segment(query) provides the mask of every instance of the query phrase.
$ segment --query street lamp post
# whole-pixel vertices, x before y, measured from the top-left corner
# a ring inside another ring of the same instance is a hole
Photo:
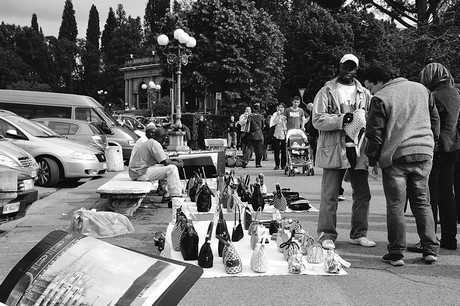
[[[107,96],[107,91],[105,91],[101,89],[102,90],[98,90],[97,92],[99,96],[101,105],[105,108],[106,106],[104,104],[106,94]],[[112,106],[110,102],[108,105],[108,108],[111,113],[112,110]]]
[[[155,84],[154,81],[151,81],[147,84],[142,84],[141,87],[143,90],[147,90],[147,103],[151,113],[151,118],[153,118],[154,105],[158,100],[158,94],[161,88],[160,84]],[[154,96],[154,95],[156,92],[156,100]]]
[[[181,83],[182,65],[187,65],[190,57],[192,55],[191,48],[196,47],[196,40],[192,37],[191,37],[181,29],[176,29],[174,32],[174,37],[177,42],[177,53],[174,53],[173,50],[167,52],[163,51],[163,52],[167,59],[168,64],[176,66],[177,84],[177,93],[175,99],[172,99],[172,110],[174,110],[174,103],[176,102],[175,112],[176,120],[172,125],[173,128],[170,133],[169,137],[170,143],[167,149],[169,151],[190,151],[189,147],[185,145],[184,140],[185,132],[180,130],[181,126]],[[158,44],[164,48],[170,43],[168,35],[162,34],[157,37]]]

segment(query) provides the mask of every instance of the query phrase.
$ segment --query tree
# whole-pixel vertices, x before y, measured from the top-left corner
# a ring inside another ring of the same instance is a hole
[[[39,33],[39,28],[37,20],[37,15],[34,13],[32,16],[31,25],[32,29],[38,33]]]
[[[102,35],[101,42],[101,48],[104,55],[112,38],[112,35],[113,31],[117,28],[117,23],[113,9],[110,7]]]
[[[157,29],[161,19],[164,17],[169,9],[169,0],[149,0],[146,7],[145,11],[144,22],[144,27],[149,29],[154,35],[158,33]]]
[[[425,25],[430,22],[439,23],[440,14],[450,5],[452,1],[446,0],[358,0],[368,7],[373,7],[382,13],[397,21],[406,28],[412,28],[412,27]]]
[[[86,33],[86,41],[84,44],[82,51],[82,56],[83,74],[84,72],[83,81],[84,85],[82,89],[84,90],[85,94],[95,96],[99,86],[100,53],[99,46],[100,31],[99,20],[99,15],[96,6],[92,4],[89,14],[88,25]]]
[[[281,84],[283,65],[283,37],[277,25],[272,21],[267,13],[256,9],[253,2],[238,0],[207,0],[195,2],[190,11],[183,11],[179,14],[168,14],[162,28],[162,33],[171,33],[176,27],[182,27],[187,33],[196,34],[197,45],[193,51],[193,56],[188,67],[183,69],[185,90],[194,91],[197,97],[202,99],[213,92],[222,92],[223,100],[222,111],[229,110],[235,112],[238,105],[242,107],[259,101],[263,106],[275,103],[276,99],[275,95]]]
[[[73,8],[72,0],[66,0],[62,16],[62,20],[61,25],[59,31],[58,39],[62,39],[65,38],[71,42],[76,42],[76,39],[78,34],[77,25],[75,17],[75,12]]]
[[[111,15],[112,9],[110,9],[109,16],[103,34],[103,69],[101,86],[107,89],[107,100],[117,102],[124,100],[124,86],[123,75],[119,69],[124,66],[126,62],[129,58],[130,54],[137,55],[141,53],[141,45],[143,37],[142,26],[140,16],[134,19],[130,16],[126,17],[126,13],[123,8],[123,5],[119,4],[116,11],[116,17],[114,13],[115,28],[112,23],[113,21]]]

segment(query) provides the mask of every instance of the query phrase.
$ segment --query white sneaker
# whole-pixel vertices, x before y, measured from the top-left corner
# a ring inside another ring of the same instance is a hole
[[[325,249],[335,249],[335,245],[333,241],[329,239],[327,239],[322,241],[322,247]]]
[[[376,246],[376,244],[375,242],[370,240],[366,237],[362,237],[355,239],[351,239],[350,242],[351,244],[364,246],[365,247],[372,247]]]
[[[337,198],[338,201],[345,201],[346,199],[343,195],[339,195]]]

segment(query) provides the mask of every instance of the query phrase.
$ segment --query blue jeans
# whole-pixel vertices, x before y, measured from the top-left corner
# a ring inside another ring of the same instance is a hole
[[[318,221],[317,234],[324,232],[323,240],[326,239],[336,240],[338,235],[336,228],[337,220],[338,195],[346,169],[323,169],[321,196],[321,201]],[[368,171],[364,170],[358,170],[348,169],[350,176],[350,181],[352,189],[352,197],[353,201],[352,208],[351,225],[350,238],[355,239],[367,236],[369,207],[371,196],[368,181]]]
[[[432,166],[432,159],[426,161],[403,163],[396,163],[391,166],[382,169],[382,177],[383,187],[386,199],[387,211],[387,224],[388,242],[387,250],[392,254],[403,255],[403,252],[406,248],[406,223],[404,213],[404,208],[407,195],[408,196],[411,209],[416,221],[417,230],[423,250],[424,256],[429,255],[437,255],[439,244],[436,238],[434,222],[431,206],[427,198],[428,186],[428,179]]]

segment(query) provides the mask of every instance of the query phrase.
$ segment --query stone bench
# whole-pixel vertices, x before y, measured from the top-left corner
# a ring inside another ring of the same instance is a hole
[[[151,182],[149,181],[135,181],[131,180],[127,171],[122,171],[97,189],[97,193],[99,193],[101,198],[109,199],[108,207],[114,211],[131,217],[147,195],[152,191],[157,190],[158,186],[158,181]]]

